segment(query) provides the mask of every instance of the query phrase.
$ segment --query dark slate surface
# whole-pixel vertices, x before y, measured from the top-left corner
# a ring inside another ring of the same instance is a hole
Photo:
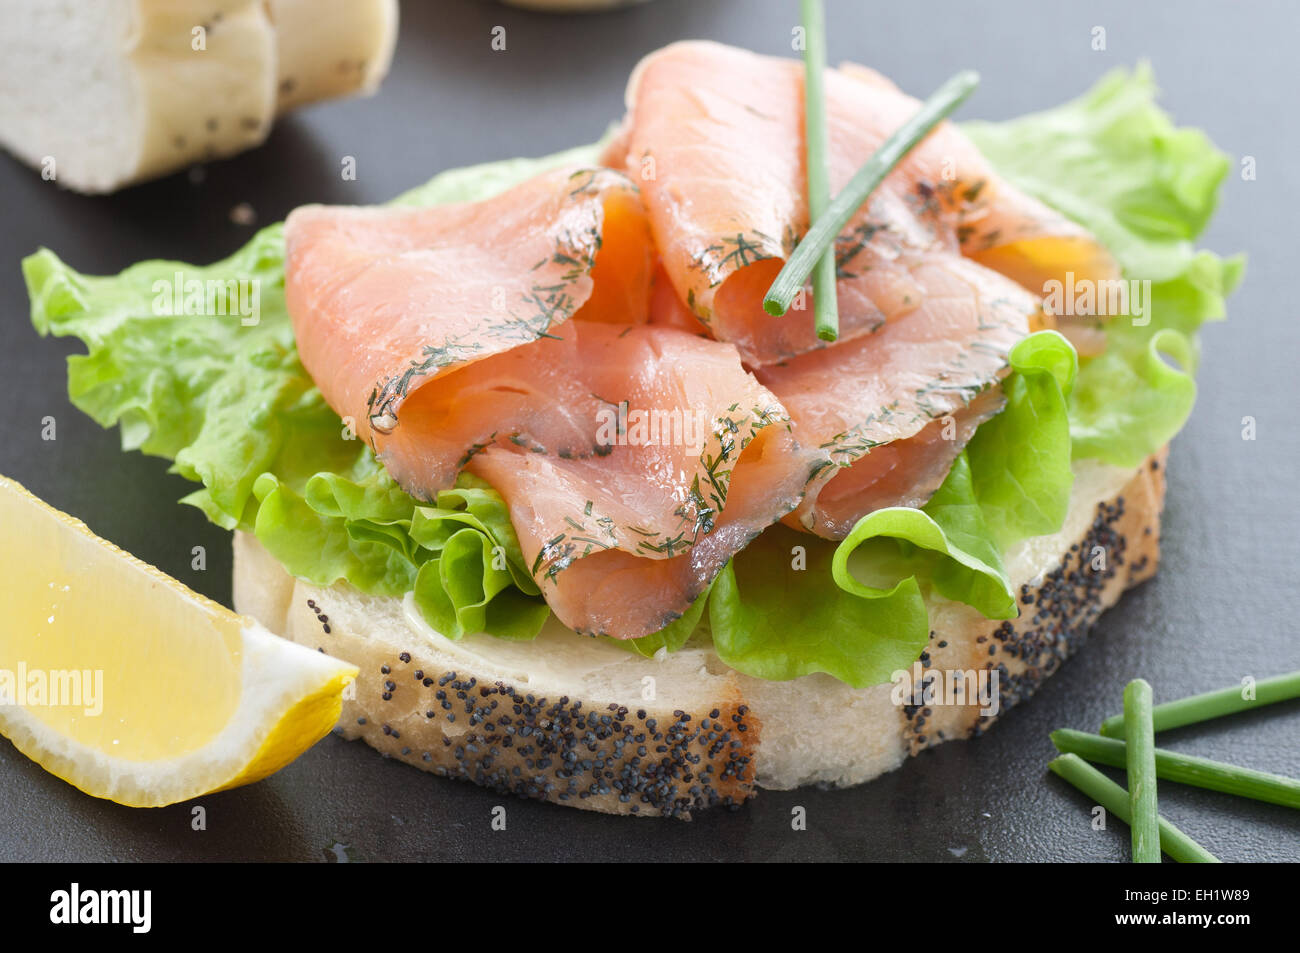
[[[382,760],[368,748],[330,737],[277,776],[251,787],[206,798],[208,831],[191,832],[189,806],[137,811],[85,797],[0,743],[0,860],[327,859],[342,851],[357,860],[462,859],[635,859],[1122,860],[1129,854],[1126,828],[1092,832],[1086,803],[1043,769],[1052,752],[1046,733],[1059,725],[1090,729],[1119,706],[1125,680],[1143,674],[1165,699],[1300,666],[1297,516],[1295,210],[1300,192],[1294,54],[1300,8],[1288,2],[1214,3],[869,2],[830,1],[831,58],[869,62],[921,95],[959,67],[979,68],[985,81],[963,115],[1002,118],[1053,105],[1080,92],[1107,69],[1150,59],[1178,121],[1201,126],[1233,157],[1256,156],[1257,181],[1231,176],[1206,245],[1222,252],[1249,251],[1249,278],[1232,302],[1232,320],[1205,333],[1200,404],[1172,450],[1163,571],[1104,617],[1084,651],[984,738],[942,746],[867,786],[847,791],[766,792],[741,812],[708,814],[689,824],[612,818],[511,800],[507,832],[490,831],[490,811],[502,797]],[[103,199],[63,192],[0,156],[0,302],[5,333],[0,351],[0,468],[98,532],[218,600],[229,602],[229,541],[195,510],[173,504],[188,488],[158,460],[119,452],[116,433],[104,432],[67,404],[63,359],[77,344],[38,338],[30,327],[18,261],[43,244],[83,271],[108,274],[144,257],[211,261],[239,246],[252,231],[228,221],[230,207],[247,201],[267,223],[303,202],[378,202],[447,168],[518,154],[539,155],[595,138],[620,111],[626,74],[641,55],[675,38],[710,37],[768,52],[788,54],[794,0],[666,0],[600,17],[546,17],[463,0],[409,4],[393,74],[375,99],[314,107],[279,124],[266,147],[208,169],[201,185],[182,175]],[[1300,820],[1293,811],[1165,785],[1161,805],[1172,820],[1227,860],[1300,859]],[[1294,705],[1168,736],[1172,747],[1300,777],[1300,706]],[[190,548],[201,543],[211,553],[206,573],[190,570]],[[358,181],[343,182],[338,171],[344,154],[357,157]],[[808,831],[790,831],[792,806],[808,808]],[[40,440],[40,419],[58,418],[57,442]],[[489,49],[494,25],[507,27],[507,52]],[[1258,421],[1257,441],[1239,435],[1244,415]],[[1105,52],[1090,49],[1095,26],[1108,31]]]

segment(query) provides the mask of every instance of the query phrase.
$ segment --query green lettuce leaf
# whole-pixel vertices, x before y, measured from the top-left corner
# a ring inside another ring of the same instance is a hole
[[[714,583],[708,603],[709,622],[714,646],[722,662],[743,673],[769,680],[786,680],[821,671],[858,688],[888,680],[891,672],[910,665],[929,639],[925,605],[916,578],[908,576],[889,588],[848,593],[835,585],[832,575],[836,547],[832,543],[777,525],[764,532],[725,567]]]
[[[454,640],[477,632],[488,632],[504,639],[525,640],[535,638],[550,613],[533,578],[529,574],[503,498],[484,481],[463,473],[455,488],[438,493],[435,507],[417,506],[406,531],[412,542],[435,555],[421,566],[414,585],[415,601],[425,619],[438,631]]]
[[[1135,466],[1170,439],[1179,431],[1192,410],[1197,390],[1194,375],[1197,359],[1195,339],[1167,327],[1142,340],[1114,330],[1107,333],[1110,339],[1107,352],[1086,362],[1080,386],[1070,411],[1075,454],[1080,458],[1097,458],[1120,466]],[[1166,354],[1180,365],[1174,367],[1166,359]]]
[[[1197,129],[1178,129],[1155,103],[1156,88],[1148,66],[1111,72],[1083,97],[1050,110],[1005,122],[964,124],[964,128],[996,168],[1013,183],[1091,230],[1116,257],[1126,279],[1151,282],[1141,316],[1121,315],[1107,323],[1105,354],[1082,361],[1070,411],[1076,456],[1097,458],[1117,465],[1134,466],[1169,440],[1184,424],[1195,400],[1196,333],[1203,323],[1224,318],[1226,297],[1243,277],[1244,261],[1240,256],[1224,260],[1191,244],[1209,222],[1231,162]],[[1182,367],[1171,366],[1161,355],[1173,356]]]
[[[1021,340],[1008,354],[1012,371],[1002,386],[1007,403],[1003,411],[979,427],[967,448],[974,496],[978,500],[988,528],[989,537],[1001,552],[1023,538],[1057,532],[1066,517],[1073,483],[1071,437],[1068,408],[1079,366],[1076,352],[1065,338],[1053,331],[1040,331]]]

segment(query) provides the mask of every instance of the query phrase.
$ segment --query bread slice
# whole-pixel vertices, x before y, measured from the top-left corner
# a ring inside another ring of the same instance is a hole
[[[99,0],[93,4],[71,0],[0,0],[0,71],[0,144],[56,183],[86,193],[104,192],[256,146],[266,138],[275,117],[287,108],[320,98],[372,90],[387,69],[396,29],[396,0]],[[315,11],[327,7],[336,17],[317,16]]]
[[[452,642],[425,626],[410,601],[369,596],[341,583],[325,589],[290,577],[250,534],[235,534],[234,606],[286,637],[359,666],[355,697],[346,699],[339,727],[345,738],[361,738],[385,754],[437,774],[465,779],[499,791],[612,813],[689,817],[692,811],[715,805],[738,805],[762,788],[787,789],[810,783],[856,785],[898,767],[906,757],[938,743],[979,734],[1005,709],[1028,697],[1078,646],[1101,611],[1155,571],[1164,487],[1163,450],[1135,470],[1079,461],[1070,510],[1061,532],[1025,541],[1008,554],[1007,571],[1021,595],[1021,617],[1011,621],[989,621],[970,608],[935,596],[930,600],[931,640],[917,667],[929,672],[997,672],[996,711],[971,697],[966,704],[909,704],[888,684],[855,690],[821,673],[785,682],[766,682],[729,670],[706,644],[646,659],[613,645],[574,634],[553,621],[533,643],[514,643],[482,635]]]

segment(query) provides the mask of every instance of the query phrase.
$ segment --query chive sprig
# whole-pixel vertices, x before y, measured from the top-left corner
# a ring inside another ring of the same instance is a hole
[[[1294,808],[1300,809],[1300,780],[1156,747],[1154,751],[1155,774],[1159,779]],[[1059,752],[1075,754],[1090,762],[1126,769],[1126,742],[1072,729],[1061,729],[1051,733],[1051,740]]]
[[[1153,731],[1160,732],[1252,709],[1277,702],[1300,698],[1300,670],[1286,674],[1260,680],[1255,683],[1254,698],[1245,698],[1240,684],[1154,706],[1152,710]],[[1125,736],[1125,715],[1119,714],[1108,718],[1101,724],[1100,734],[1107,737],[1118,738]]]
[[[1154,733],[1152,725],[1152,688],[1144,679],[1134,679],[1126,686],[1123,697],[1126,726],[1126,765],[1131,813],[1132,854],[1134,863],[1160,863],[1160,856],[1157,801],[1157,782],[1154,751]]]
[[[1050,738],[1061,755],[1049,763],[1049,768],[1131,826],[1134,862],[1160,862],[1160,848],[1176,860],[1194,862],[1219,861],[1158,814],[1156,778],[1300,809],[1300,780],[1154,747],[1154,733],[1300,697],[1300,671],[1260,680],[1249,698],[1238,685],[1153,706],[1151,687],[1143,678],[1131,681],[1124,690],[1124,714],[1105,719],[1099,736],[1070,729],[1052,731]],[[1129,786],[1127,792],[1092,767],[1088,761],[1126,769]]]
[[[1060,755],[1048,764],[1049,769],[1104,808],[1109,813],[1132,825],[1129,793],[1074,753]],[[1219,859],[1167,820],[1157,815],[1159,845],[1157,857],[1160,849],[1179,862],[1190,863],[1220,863]]]
[[[807,183],[810,218],[815,221],[825,213],[830,201],[829,162],[829,134],[825,115],[824,76],[826,64],[824,13],[821,0],[800,0],[805,37],[805,126]],[[833,342],[838,336],[838,311],[836,287],[836,264],[834,250],[830,249],[817,259],[812,272],[815,330],[820,339]]]
[[[977,72],[966,70],[951,77],[925,102],[917,112],[885,140],[821,214],[814,216],[810,229],[787,260],[764,299],[765,310],[775,316],[783,316],[819,261],[828,256],[833,263],[833,243],[857,211],[892,170],[912,149],[973,92],[979,81]],[[809,151],[808,167],[825,166],[827,150],[823,141],[814,152],[815,137],[806,133]],[[806,44],[811,50],[813,37],[809,33]]]

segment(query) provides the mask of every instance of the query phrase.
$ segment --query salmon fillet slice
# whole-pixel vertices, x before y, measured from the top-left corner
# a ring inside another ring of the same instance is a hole
[[[862,516],[884,505],[922,506],[943,481],[953,461],[981,422],[1002,408],[1001,380],[1008,371],[1007,353],[1029,330],[1033,297],[1013,283],[965,259],[943,256],[934,265],[918,267],[917,275],[932,291],[926,315],[889,323],[876,332],[757,370],[757,378],[783,402],[793,421],[799,443],[827,454],[798,509],[787,520],[788,525],[829,538],[842,538]]]
[[[625,126],[603,160],[627,173],[642,187],[656,244],[679,296],[717,338],[734,342],[750,367],[773,363],[823,346],[813,331],[810,290],[805,292],[802,309],[778,319],[763,312],[760,301],[788,255],[808,228],[801,64],[708,42],[690,41],[669,46],[643,59],[629,82]],[[1071,267],[1077,275],[1112,276],[1116,267],[1104,249],[1085,231],[1002,181],[957,127],[944,122],[893,171],[836,242],[841,341],[869,334],[887,322],[926,311],[927,297],[935,292],[918,279],[917,264],[932,264],[935,249],[972,257],[1041,295],[1043,282]],[[832,192],[838,192],[888,135],[914,113],[918,105],[881,76],[860,66],[827,71],[825,86],[830,145],[828,161]]]
[[[409,488],[424,474],[468,470],[488,481],[505,499],[530,570],[560,621],[578,631],[630,639],[655,632],[684,612],[729,559],[764,528],[797,507],[820,454],[799,448],[781,403],[743,368],[732,346],[663,325],[619,325],[575,319],[537,341],[485,359],[419,386],[404,405],[401,448],[390,446],[381,459],[399,483]]]
[[[578,314],[587,320],[634,324],[646,321],[652,261],[646,218],[636,187],[624,176],[606,169],[568,168],[545,173],[484,202],[416,209],[307,206],[293,211],[286,223],[286,299],[301,359],[331,405],[386,462],[422,452],[408,443],[401,422],[403,404],[422,384],[543,337]],[[456,469],[399,476],[412,492],[423,497],[454,482]]]
[[[542,455],[520,454],[495,445],[473,459],[470,468],[505,495],[521,547],[548,604],[562,623],[581,633],[627,639],[654,633],[686,613],[732,556],[797,505],[819,455],[801,448],[783,420],[761,429],[731,453],[735,461],[727,475],[726,505],[705,527],[685,520],[675,535],[646,539],[641,526],[620,527],[618,539],[607,535],[608,518],[596,516],[612,501],[631,502],[640,513],[662,504],[661,499],[633,499],[647,493],[643,454],[627,453],[599,468]],[[676,480],[666,496],[695,495],[684,480]],[[574,507],[585,496],[597,495],[602,502]],[[695,341],[700,338],[668,331]],[[665,333],[650,327],[650,334]]]
[[[903,159],[893,175],[916,183],[917,195],[925,204],[933,204],[954,232],[961,254],[1011,279],[1041,298],[1049,282],[1065,282],[1069,273],[1075,282],[1104,282],[1120,278],[1121,272],[1115,258],[1090,232],[1004,180],[991,167],[971,141],[954,124],[945,122]],[[886,128],[896,128],[919,109],[920,102],[902,92],[892,81],[868,67],[846,62],[839,71],[874,90],[879,122]],[[1056,315],[1052,325],[1066,335],[1083,355],[1094,355],[1104,349],[1104,338],[1097,333],[1099,324],[1111,316],[1083,317],[1072,315]]]

